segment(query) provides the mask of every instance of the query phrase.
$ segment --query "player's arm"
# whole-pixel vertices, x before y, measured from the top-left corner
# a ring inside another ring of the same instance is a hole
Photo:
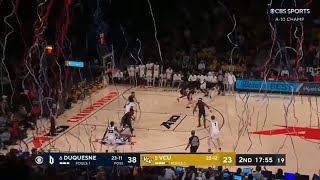
[[[198,102],[197,102],[193,110],[193,114],[195,112],[197,107],[198,107]]]
[[[116,132],[116,136],[120,136],[118,135],[121,134],[117,127],[114,127],[114,129]]]
[[[134,97],[135,102],[138,104],[141,103],[136,99],[138,98]]]
[[[119,131],[117,127],[114,127],[114,129],[118,134],[119,132]]]
[[[102,140],[106,138],[105,137],[108,131],[108,128],[107,128],[103,136]]]
[[[123,95],[123,97],[126,101],[126,103],[125,103],[123,108],[125,108],[128,103],[129,105],[129,98],[126,99]]]
[[[210,111],[211,112],[210,108],[207,104],[203,102],[206,108],[207,107]]]

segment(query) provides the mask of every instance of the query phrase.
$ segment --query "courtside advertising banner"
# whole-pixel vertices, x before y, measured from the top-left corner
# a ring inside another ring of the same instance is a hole
[[[291,82],[277,81],[273,81],[253,80],[240,79],[236,81],[236,89],[239,91],[259,91],[263,92],[267,91],[267,92],[288,93],[296,93],[306,95],[320,95],[320,83],[299,82]]]

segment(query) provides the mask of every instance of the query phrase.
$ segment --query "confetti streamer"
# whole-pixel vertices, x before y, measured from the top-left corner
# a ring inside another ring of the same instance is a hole
[[[227,37],[228,37],[229,42],[234,46],[231,51],[230,56],[230,65],[231,65],[235,64],[233,62],[233,55],[234,51],[238,48],[238,45],[232,42],[231,38],[230,40],[230,35],[235,31],[237,24],[235,17],[235,15],[232,16],[234,17],[232,17],[234,25],[232,31],[228,33]]]
[[[156,23],[153,12],[152,7],[152,3],[151,5],[150,0],[147,0],[147,1],[149,5],[150,13],[153,21],[154,31],[154,37],[157,43],[159,56],[161,63],[161,68],[160,72],[162,75],[164,63],[163,61],[161,47],[159,41],[157,37],[159,35],[157,35],[158,33]]]
[[[33,44],[27,51],[25,58],[24,57],[25,66],[28,71],[26,75],[23,80],[23,83],[29,75],[33,78],[35,84],[37,85],[38,91],[38,99],[40,106],[41,118],[43,117],[43,107],[44,103],[43,91],[41,83],[36,77],[33,69],[31,64],[34,56],[37,56],[40,60],[41,64],[44,57],[44,56],[47,44],[41,37],[45,29],[45,27],[50,10],[53,4],[53,1],[50,1],[46,13],[42,18],[39,11],[39,9],[47,3],[47,1],[38,4],[37,9],[37,15],[38,21],[35,21],[34,26],[35,30],[34,31],[34,39]],[[47,129],[40,118],[41,127],[42,126],[44,130]],[[52,150],[54,147],[49,141],[49,145],[52,146]],[[38,133],[38,126],[36,126],[36,130]],[[34,135],[33,133],[33,137],[37,137]],[[25,87],[23,84],[24,89],[25,91]],[[39,49],[43,49],[42,51]]]
[[[237,115],[239,119],[238,137],[234,145],[234,150],[236,150],[238,146],[238,142],[239,142],[241,136],[242,136],[247,132],[249,140],[251,144],[247,150],[249,152],[252,146],[252,143],[249,131],[248,132],[249,118],[248,100],[250,96],[248,92],[242,99],[239,94],[239,96],[241,100],[243,103],[244,110],[242,112],[241,117],[237,112]],[[237,23],[235,14],[231,15],[231,14],[226,6],[219,0],[218,0],[218,4],[222,6],[225,11],[227,12],[228,16],[231,21],[233,25],[233,27],[231,31],[227,34],[227,38],[229,41],[233,46],[233,47],[231,50],[229,59],[230,63],[230,67],[231,66],[234,64],[233,59],[233,55],[235,50],[239,48],[239,46],[231,40],[231,36],[234,32],[237,26]],[[247,116],[247,119],[245,123],[243,116],[245,112]],[[237,110],[237,106],[235,106],[236,108],[236,112]],[[244,102],[244,98],[246,99]]]
[[[141,47],[141,42],[139,38],[138,38],[135,40],[139,42],[139,48],[137,54],[137,56],[141,64],[144,64],[140,57]]]
[[[220,4],[224,9],[227,13],[233,25],[233,27],[231,31],[227,34],[227,37],[229,41],[233,46],[233,48],[231,50],[230,56],[229,61],[230,59],[230,65],[233,65],[233,55],[234,51],[238,48],[238,45],[233,42],[230,37],[234,32],[237,26],[237,22],[235,16],[235,14],[231,16],[230,12],[229,11],[225,5],[219,0],[218,0],[218,4]]]
[[[130,53],[130,56],[136,61],[136,65],[137,65],[139,61],[134,57],[132,53]]]
[[[11,92],[12,92],[10,100],[11,106],[13,102],[14,89],[12,84],[12,80],[11,79],[10,74],[5,63],[6,56],[6,52],[7,42],[9,37],[13,32],[14,34],[14,28],[9,24],[7,20],[14,15],[16,7],[15,3],[11,0],[12,8],[12,10],[10,14],[4,17],[4,21],[6,24],[10,29],[10,31],[5,35],[4,42],[2,45],[2,56],[1,61],[2,65],[1,67],[1,71],[2,73],[2,68],[4,69],[10,84]],[[1,86],[3,90],[3,83],[1,83]],[[1,78],[3,78],[2,76]]]

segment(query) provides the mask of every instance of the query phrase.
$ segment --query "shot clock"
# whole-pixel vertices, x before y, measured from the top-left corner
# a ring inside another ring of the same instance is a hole
[[[236,154],[236,166],[244,166],[253,165],[253,166],[257,165],[270,166],[282,166],[286,165],[286,155],[284,154]]]

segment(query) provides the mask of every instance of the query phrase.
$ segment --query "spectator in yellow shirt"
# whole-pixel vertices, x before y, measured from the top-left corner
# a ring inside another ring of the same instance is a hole
[[[211,64],[210,67],[210,68],[212,71],[216,71],[217,66],[218,62],[217,59],[214,59]]]
[[[236,73],[240,73],[242,68],[238,62],[235,66],[235,71]]]
[[[223,71],[228,71],[229,69],[229,65],[226,63],[224,63],[221,68],[222,68]]]

